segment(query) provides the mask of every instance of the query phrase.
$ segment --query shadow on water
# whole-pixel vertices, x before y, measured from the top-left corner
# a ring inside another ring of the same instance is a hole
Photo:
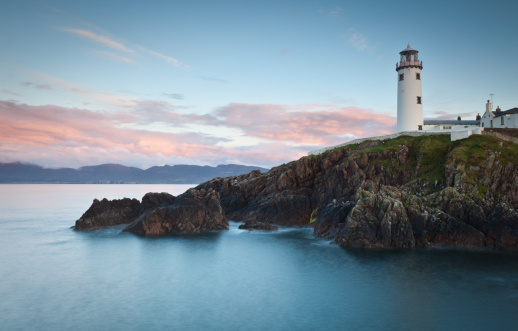
[[[158,236],[139,236],[132,233],[123,231],[127,226],[127,224],[123,224],[89,231],[74,231],[71,227],[70,231],[72,231],[79,236],[84,237],[89,240],[94,239],[119,238],[134,238],[146,241],[169,241],[173,240],[190,241],[194,242],[199,241],[209,242],[214,241],[218,241],[221,237],[224,231],[212,231],[204,233],[182,234],[173,234]]]
[[[518,270],[518,253],[514,252],[501,252],[478,250],[438,249],[414,248],[416,249],[361,249],[350,248],[344,249],[350,257],[363,264],[375,264],[382,262],[395,263],[402,260],[406,262],[414,260],[425,265],[442,265],[449,268],[460,268],[475,271],[483,267],[484,270],[490,267],[496,267],[500,268],[504,266],[515,271]]]

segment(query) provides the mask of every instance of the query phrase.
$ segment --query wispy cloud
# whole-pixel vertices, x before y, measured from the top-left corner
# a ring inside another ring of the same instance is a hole
[[[184,96],[182,94],[174,93],[163,93],[163,95],[173,99],[175,99],[179,100],[184,99]]]
[[[342,8],[339,6],[334,7],[332,10],[331,9],[328,13],[329,16],[336,17],[340,15],[342,11]]]
[[[330,9],[322,9],[318,10],[319,14],[321,14],[326,15],[332,17],[336,17],[340,16],[342,12],[342,8],[339,6],[335,6],[334,8]]]
[[[121,62],[128,63],[132,63],[136,62],[134,60],[111,52],[103,51],[93,51],[92,53],[99,56],[112,59]]]
[[[116,50],[126,52],[126,53],[137,54],[136,49],[147,54],[164,61],[168,64],[185,69],[189,69],[189,66],[172,57],[150,49],[141,46],[135,45],[131,48],[119,41],[114,40],[114,38],[97,34],[88,30],[80,29],[64,28],[62,30],[104,45]],[[102,51],[94,51],[93,54],[117,60],[118,61],[128,63],[134,63],[136,60],[110,52]]]
[[[121,43],[113,40],[108,37],[98,35],[92,32],[87,30],[75,29],[62,29],[68,32],[88,39],[95,42],[103,44],[114,49],[130,53],[134,53],[134,50],[130,49]]]
[[[40,82],[44,82],[44,84],[38,84],[43,86],[47,85],[52,87],[55,91],[82,95],[82,99],[86,97],[92,99],[88,101],[95,101],[98,106],[108,107],[118,109],[126,109],[134,106],[135,104],[136,98],[129,96],[120,94],[116,94],[103,91],[86,87],[79,86],[54,76],[39,72],[33,72],[34,79]],[[26,86],[37,85],[31,82],[26,82],[21,84]]]
[[[52,90],[52,86],[48,84],[39,84],[31,82],[22,82],[21,85],[27,87],[34,87],[38,89],[47,90]]]
[[[18,93],[3,89],[2,91],[3,93],[15,96],[20,96],[20,94],[18,94]]]
[[[348,43],[355,48],[360,51],[364,51],[368,46],[366,38],[361,33],[357,32],[356,32],[354,28],[350,28],[349,30],[349,34],[347,40]]]
[[[182,67],[180,68],[188,69],[189,67],[188,65],[184,64],[178,60],[169,56],[167,56],[158,52],[142,47],[141,48],[142,50],[155,57],[164,60],[166,63],[171,64],[177,67]]]

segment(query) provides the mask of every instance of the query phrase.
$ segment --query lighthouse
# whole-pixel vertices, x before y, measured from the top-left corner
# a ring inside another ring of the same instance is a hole
[[[396,65],[398,84],[397,113],[397,132],[421,130],[423,125],[423,116],[421,76],[422,64],[418,57],[418,51],[411,48],[409,44],[407,48],[400,52],[400,61]]]

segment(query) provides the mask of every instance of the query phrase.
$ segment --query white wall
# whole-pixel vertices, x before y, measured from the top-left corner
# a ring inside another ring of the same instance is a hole
[[[423,125],[423,130],[426,131],[437,131],[441,130],[446,131],[461,131],[472,130],[478,128],[478,126],[470,125],[459,125],[449,124],[446,124],[442,125]],[[444,127],[451,127],[451,129],[444,129]]]
[[[417,80],[416,75],[418,72],[421,76],[421,69],[414,67],[407,67],[397,71],[398,87],[397,114],[397,130],[398,132],[418,130],[418,126],[423,124],[423,102],[425,102],[422,95],[422,88],[421,79]],[[421,104],[417,104],[417,96],[421,96]],[[402,73],[404,76],[404,80],[400,81],[399,77]]]
[[[491,115],[496,114],[496,113],[491,114],[486,112],[482,118],[480,123],[484,123],[483,127],[488,128],[518,128],[518,114],[512,114],[508,116],[503,116],[504,120],[504,124],[502,126],[501,122],[502,117],[495,117]],[[491,125],[491,120],[493,121],[492,126]]]
[[[450,136],[450,140],[453,141],[459,140],[467,138],[472,135],[472,131],[470,130],[467,130],[463,131],[452,131]]]

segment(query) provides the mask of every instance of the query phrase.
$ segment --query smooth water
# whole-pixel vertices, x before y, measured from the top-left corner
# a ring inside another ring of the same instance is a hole
[[[121,232],[122,226],[91,232],[76,232],[69,229],[96,198],[140,198],[147,192],[169,192],[176,195],[186,190],[190,185],[0,185],[0,330],[7,330],[336,330],[512,330],[518,325],[518,254],[440,250],[396,250],[378,251],[346,250],[312,237],[310,229],[281,229],[275,233],[240,231],[237,223],[231,223],[229,231],[199,235],[185,235],[151,239]]]

